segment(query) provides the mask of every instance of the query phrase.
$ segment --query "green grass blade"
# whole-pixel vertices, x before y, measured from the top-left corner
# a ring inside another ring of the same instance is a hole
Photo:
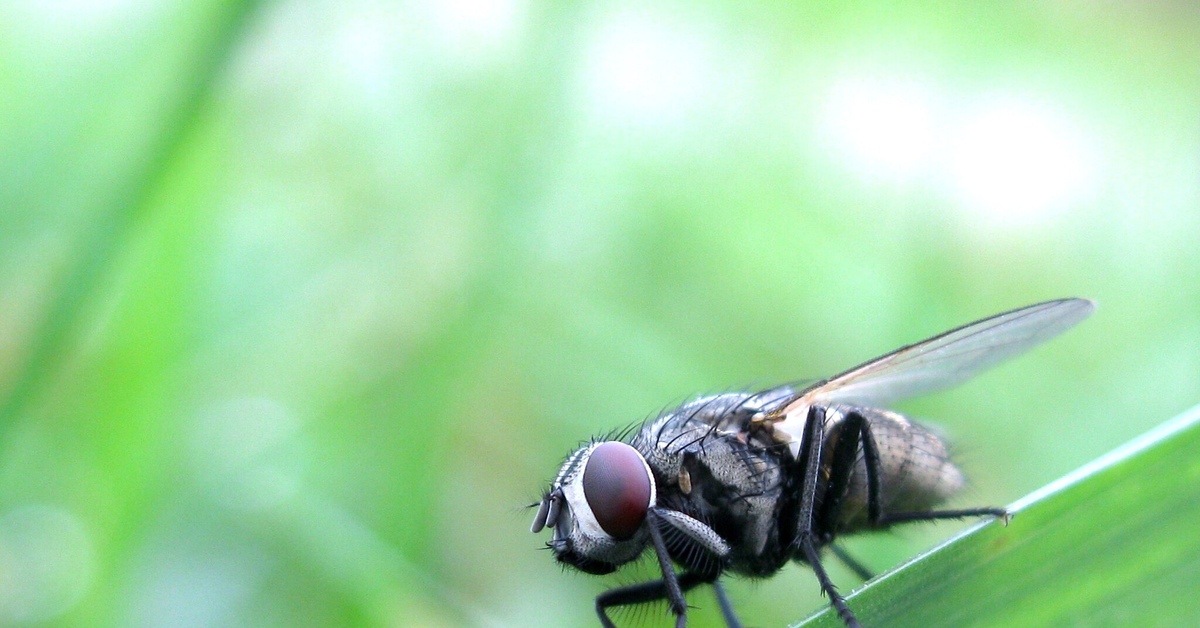
[[[987,521],[867,584],[848,598],[851,606],[865,626],[1106,626],[1111,625],[1170,626],[1187,625],[1200,615],[1200,473],[1200,408],[1195,408],[1012,505],[1016,514],[1009,527]],[[800,624],[809,628],[841,626],[836,614],[825,608]]]
[[[6,429],[51,380],[70,352],[82,326],[96,288],[106,279],[115,261],[125,249],[137,226],[149,219],[149,199],[175,162],[176,157],[231,61],[262,0],[223,0],[211,6],[211,16],[198,9],[199,19],[186,11],[177,28],[184,30],[199,28],[201,32],[179,68],[175,84],[162,86],[152,96],[160,99],[165,110],[160,125],[138,131],[148,136],[143,147],[137,139],[123,138],[143,152],[125,172],[110,173],[97,166],[97,171],[119,179],[95,206],[95,215],[81,232],[71,260],[60,276],[14,382],[0,402],[0,432]],[[59,185],[54,180],[45,185]]]

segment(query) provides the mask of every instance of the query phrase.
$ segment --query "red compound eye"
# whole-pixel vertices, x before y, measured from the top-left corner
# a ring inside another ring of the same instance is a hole
[[[651,480],[642,457],[633,447],[620,442],[610,441],[598,445],[592,452],[584,470],[582,482],[584,494],[592,513],[603,530],[618,540],[623,540],[632,537],[643,521],[649,507],[651,495]]]

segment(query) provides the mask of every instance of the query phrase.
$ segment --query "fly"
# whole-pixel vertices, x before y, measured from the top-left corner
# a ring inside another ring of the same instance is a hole
[[[726,572],[753,577],[770,577],[791,560],[808,564],[841,620],[851,628],[861,625],[821,565],[821,551],[827,547],[866,580],[871,574],[832,542],[838,535],[889,528],[899,523],[992,516],[1007,520],[1009,512],[1000,506],[949,510],[936,508],[963,487],[964,478],[939,435],[904,416],[881,407],[897,400],[954,386],[1069,329],[1092,313],[1095,304],[1087,299],[1062,299],[1032,305],[982,319],[897,350],[809,386],[781,386],[758,392],[729,393],[697,398],[646,423],[627,440],[592,441],[569,455],[540,503],[531,529],[535,533],[549,527],[554,535],[547,544],[559,562],[592,574],[609,574],[652,548],[663,578],[609,590],[595,599],[601,625],[612,628],[609,609],[666,599],[679,627],[686,625],[686,593],[702,584],[712,585],[725,620],[730,628],[741,625],[718,579]]]

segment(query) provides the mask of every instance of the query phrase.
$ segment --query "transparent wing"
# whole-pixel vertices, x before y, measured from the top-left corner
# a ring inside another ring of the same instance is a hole
[[[985,318],[900,349],[857,366],[803,391],[776,416],[782,418],[816,403],[854,402],[866,405],[877,405],[954,386],[1007,359],[1024,352],[1072,327],[1092,313],[1095,306],[1091,300],[1072,298],[1039,303]]]

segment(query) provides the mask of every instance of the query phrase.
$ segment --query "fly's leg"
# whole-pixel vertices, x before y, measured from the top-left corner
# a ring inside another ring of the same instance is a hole
[[[858,459],[858,454],[861,444],[866,470],[868,500],[868,516],[871,521],[878,521],[880,508],[880,462],[877,449],[866,418],[857,412],[850,412],[844,418],[836,433],[836,441],[822,514],[822,520],[835,527],[839,520],[843,503],[847,493],[851,476]]]
[[[831,488],[836,487],[839,491],[830,493],[833,498],[825,514],[830,516],[826,521],[836,521],[850,472],[855,461],[858,444],[861,442],[866,470],[868,490],[868,519],[876,526],[884,526],[896,523],[945,519],[960,519],[968,517],[995,516],[1001,518],[1006,524],[1011,515],[1006,509],[991,507],[951,510],[940,510],[917,512],[885,513],[881,512],[880,488],[881,462],[869,420],[859,412],[853,411],[845,415],[837,453],[846,456],[835,459],[846,464],[835,465],[830,481]]]
[[[615,628],[615,625],[608,616],[607,609],[612,607],[646,603],[670,598],[671,585],[664,578],[633,585],[625,586],[607,591],[596,598],[596,610],[602,625],[606,628]],[[715,575],[704,574],[696,572],[687,572],[674,579],[674,585],[680,592],[681,599],[683,593],[699,585],[711,582],[715,584]],[[686,623],[686,614],[677,613],[676,627],[683,627]],[[731,624],[731,628],[738,628],[738,624]],[[675,611],[675,605],[672,601],[672,610]]]
[[[650,509],[647,513],[646,519],[652,542],[663,576],[662,580],[672,612],[676,614],[676,628],[683,628],[686,624],[686,616],[687,604],[673,566],[660,529],[660,519],[655,509]]]
[[[879,510],[879,462],[872,438],[870,447],[866,445],[869,432],[866,427],[866,420],[858,413],[852,413],[843,420],[836,438],[835,451],[831,458],[832,464],[821,518],[831,526],[836,526],[847,491],[851,474],[857,461],[860,443],[865,451],[868,492],[868,509],[872,512]],[[829,546],[834,555],[865,582],[875,576],[870,570],[835,543]]]
[[[829,596],[832,605],[845,625],[849,628],[863,628],[847,605],[845,599],[836,589],[820,561],[819,555],[812,541],[812,535],[802,535],[799,541],[806,560],[812,568],[824,593]]]
[[[890,513],[883,515],[878,522],[881,526],[896,523],[919,521],[927,521],[947,519],[961,519],[969,517],[976,517],[993,516],[999,518],[1006,526],[1013,515],[1006,508],[985,507],[981,508],[954,510],[943,510],[920,512]]]
[[[651,539],[651,544],[657,557],[663,578],[659,580],[610,590],[596,598],[596,609],[603,625],[607,628],[612,628],[613,624],[607,615],[606,609],[613,606],[627,605],[666,599],[672,611],[676,616],[676,628],[683,628],[686,624],[687,603],[684,592],[700,584],[715,582],[721,571],[715,570],[710,573],[702,572],[687,572],[682,576],[677,575],[672,564],[660,527],[672,524],[653,508],[647,510],[646,521]]]
[[[867,581],[874,577],[875,574],[858,560],[851,555],[842,547],[837,544],[830,544],[829,547],[831,551],[836,557],[862,580]]]
[[[820,561],[815,530],[814,510],[817,484],[825,426],[825,409],[819,406],[811,406],[806,421],[804,445],[800,457],[803,467],[803,474],[800,486],[803,487],[799,511],[797,543],[806,561],[812,568],[824,593],[828,596],[832,605],[847,628],[861,628],[861,624],[847,605],[845,599],[837,590]]]
[[[728,628],[741,628],[741,624],[735,613],[722,585],[717,581],[713,581],[714,592],[724,619]]]

